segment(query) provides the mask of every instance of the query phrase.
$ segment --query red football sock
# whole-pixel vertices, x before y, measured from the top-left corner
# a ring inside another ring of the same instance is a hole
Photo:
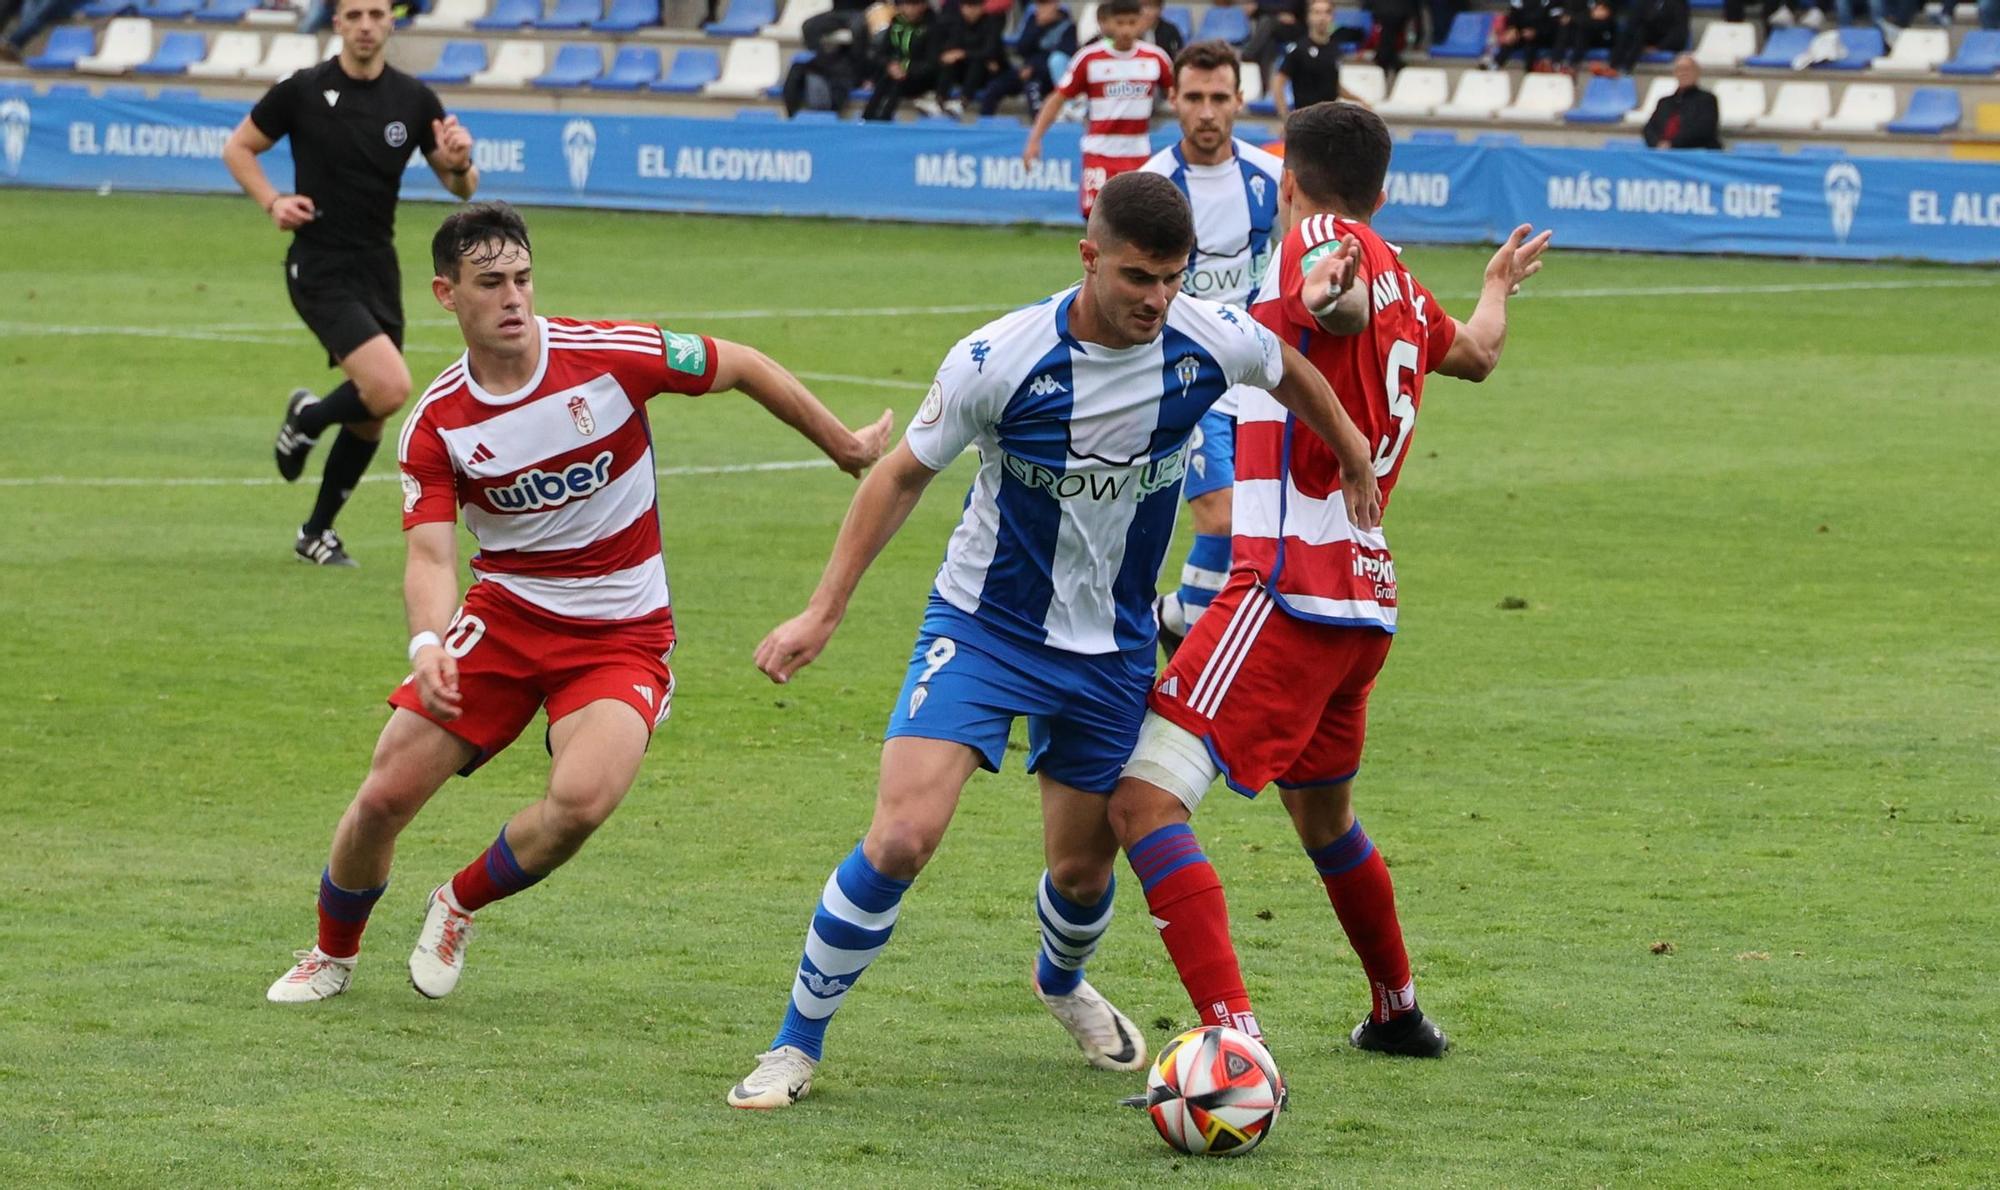
[[[1396,911],[1393,884],[1386,864],[1357,821],[1346,835],[1325,847],[1308,852],[1320,873],[1335,912],[1371,984],[1373,1019],[1385,1021],[1417,1010],[1411,968]]]
[[[495,842],[481,855],[454,876],[451,882],[453,896],[465,912],[475,912],[491,903],[532,886],[543,878],[541,874],[529,874],[520,867],[509,844],[504,826]]]
[[[321,953],[331,957],[351,959],[357,955],[361,939],[374,905],[386,889],[386,885],[363,890],[349,890],[333,884],[329,869],[323,873],[317,905],[318,931],[316,943]]]
[[[1187,825],[1174,825],[1155,831],[1129,849],[1128,856],[1145,889],[1148,906],[1190,999],[1204,1024],[1232,1026],[1261,1038],[1230,936],[1226,899],[1218,877]]]

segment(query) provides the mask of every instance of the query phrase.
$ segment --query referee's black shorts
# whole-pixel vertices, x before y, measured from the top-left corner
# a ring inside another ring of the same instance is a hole
[[[287,288],[294,308],[327,351],[330,365],[335,365],[361,345],[379,334],[387,334],[400,351],[403,345],[404,321],[400,295],[400,272],[394,248],[353,249],[336,252],[303,248],[295,242],[286,259]]]

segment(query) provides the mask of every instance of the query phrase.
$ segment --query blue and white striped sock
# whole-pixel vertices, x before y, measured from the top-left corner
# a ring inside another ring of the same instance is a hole
[[[1232,538],[1227,535],[1200,534],[1195,537],[1184,566],[1178,596],[1188,626],[1192,627],[1226,583],[1231,563]]]
[[[1037,903],[1037,914],[1041,931],[1041,947],[1037,962],[1037,985],[1045,995],[1069,995],[1082,980],[1084,966],[1093,954],[1112,917],[1112,903],[1116,888],[1115,877],[1095,904],[1086,906],[1068,900],[1056,889],[1046,869],[1040,881]]]
[[[888,941],[899,912],[899,903],[911,882],[888,878],[872,867],[859,843],[827,880],[812,920],[785,1017],[771,1048],[792,1045],[815,1059],[821,1058],[825,1030],[848,992]]]

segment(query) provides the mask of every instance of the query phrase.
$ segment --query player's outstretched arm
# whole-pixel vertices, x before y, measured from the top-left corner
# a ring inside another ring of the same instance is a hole
[[[420,523],[406,530],[407,557],[404,590],[407,619],[411,634],[410,657],[418,691],[426,709],[445,722],[457,717],[461,708],[456,662],[442,644],[458,600],[456,530],[451,520]]]
[[[1485,380],[1496,368],[1506,341],[1508,300],[1519,292],[1521,283],[1542,269],[1541,257],[1554,232],[1546,230],[1530,238],[1533,228],[1525,223],[1516,228],[1492,258],[1486,268],[1480,296],[1471,317],[1459,325],[1452,346],[1434,370],[1442,374],[1476,382]]]
[[[1323,331],[1329,334],[1343,336],[1358,334],[1368,326],[1370,315],[1368,286],[1357,284],[1361,260],[1359,241],[1350,236],[1342,239],[1333,252],[1317,261],[1307,273],[1300,297]]]
[[[804,384],[779,364],[753,348],[725,340],[716,340],[717,362],[714,390],[738,389],[807,438],[849,475],[859,476],[882,456],[893,430],[893,413],[886,408],[874,424],[852,431],[836,418]]]
[[[1027,138],[1022,157],[1023,162],[1031,168],[1040,157],[1043,138],[1056,121],[1068,97],[1056,90],[1048,96],[1038,113]]]
[[[830,558],[806,609],[770,632],[755,652],[755,664],[775,683],[782,684],[819,655],[837,627],[864,572],[905,521],[936,473],[919,461],[905,441],[889,453],[860,484],[843,521]]]
[[[1290,345],[1280,342],[1284,363],[1283,378],[1270,394],[1331,447],[1340,464],[1343,493],[1350,521],[1358,528],[1371,531],[1381,524],[1381,498],[1368,442],[1341,405],[1322,373]]]
[[[311,221],[317,215],[312,200],[302,195],[280,193],[269,179],[256,157],[274,147],[275,142],[258,128],[249,117],[245,117],[226,142],[222,152],[224,163],[239,187],[263,209],[280,231],[291,231]]]

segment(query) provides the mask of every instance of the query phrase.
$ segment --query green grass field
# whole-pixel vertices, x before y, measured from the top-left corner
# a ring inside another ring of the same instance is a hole
[[[626,806],[571,867],[487,914],[460,992],[426,1003],[401,971],[426,890],[479,852],[546,772],[534,736],[437,799],[408,833],[350,994],[303,1011],[266,1005],[263,989],[311,939],[313,892],[332,824],[354,789],[404,663],[396,484],[365,484],[340,526],[362,569],[319,573],[289,556],[319,466],[293,491],[274,483],[268,447],[284,391],[328,376],[281,289],[282,241],[243,200],[0,193],[0,427],[0,816],[12,843],[0,874],[0,1184],[1405,1185],[1993,1184],[2000,1181],[2000,791],[2000,555],[1994,531],[2000,341],[1989,330],[2000,275],[1960,271],[1560,253],[1518,307],[1502,373],[1484,387],[1434,381],[1388,526],[1402,578],[1405,628],[1377,691],[1358,806],[1392,865],[1424,1004],[1458,1042],[1442,1064],[1360,1056],[1343,1039],[1367,1001],[1361,975],[1277,804],[1215,795],[1196,823],[1229,889],[1247,979],[1294,1090],[1294,1113],[1244,1162],[1177,1161],[1117,1099],[1138,1080],[1091,1071],[1027,991],[1040,837],[1032,781],[1018,770],[977,778],[889,947],[837,1021],[813,1097],[776,1116],[732,1114],[720,1099],[774,1030],[818,885],[867,823],[880,730],[969,467],[944,477],[868,578],[831,650],[791,687],[773,688],[748,663],[761,634],[804,601],[853,485],[831,469],[667,475],[661,504],[681,638],[677,708]],[[542,312],[650,317],[758,345],[801,372],[849,420],[913,408],[943,350],[982,320],[1074,277],[1073,236],[1050,230],[971,230],[532,211]],[[655,405],[664,467],[809,460],[812,449],[738,396]],[[1160,1041],[1193,1017],[1131,880],[1092,977]],[[418,388],[459,351],[422,283],[436,207],[407,206],[401,236]],[[1467,313],[1485,251],[1413,249],[1409,259],[1453,313]],[[956,312],[856,316],[875,307],[960,307]]]

